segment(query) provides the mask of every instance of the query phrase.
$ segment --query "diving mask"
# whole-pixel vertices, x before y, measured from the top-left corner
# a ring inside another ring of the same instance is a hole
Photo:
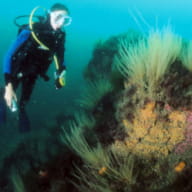
[[[62,12],[64,11],[55,11],[50,13],[52,19],[52,23],[56,24],[54,25],[59,25],[63,27],[70,25],[72,21],[72,18],[64,13]]]

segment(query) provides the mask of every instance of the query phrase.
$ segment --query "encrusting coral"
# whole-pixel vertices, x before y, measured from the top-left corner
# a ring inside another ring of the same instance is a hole
[[[183,153],[192,147],[192,112],[186,112],[187,114],[187,118],[186,116],[187,120],[186,129],[184,135],[185,135],[185,139],[175,147],[175,152],[179,154],[181,153],[181,154]]]
[[[152,157],[158,157],[163,155],[167,156],[171,152],[172,152],[176,145],[184,140],[184,132],[186,125],[186,117],[184,112],[174,111],[168,113],[167,119],[163,119],[157,111],[155,111],[155,102],[149,102],[143,107],[145,108],[140,109],[136,112],[131,122],[129,119],[122,119],[122,123],[128,135],[123,142],[124,142],[128,149],[133,153],[141,156]]]

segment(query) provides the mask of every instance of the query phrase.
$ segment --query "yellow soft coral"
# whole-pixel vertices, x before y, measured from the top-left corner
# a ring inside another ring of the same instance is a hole
[[[107,168],[105,167],[101,167],[98,172],[99,175],[103,175],[107,172]]]
[[[186,166],[186,163],[183,161],[180,162],[175,166],[174,170],[177,172],[182,172]]]
[[[160,113],[155,110],[155,102],[148,102],[142,109],[138,109],[134,114],[134,118],[131,123],[128,119],[123,119],[122,122],[127,132],[128,136],[125,140],[124,143],[128,150],[129,150],[136,154],[140,155],[149,156],[159,156],[163,155],[166,156],[171,151],[172,151],[176,144],[180,143],[184,138],[184,132],[186,125],[186,116],[185,112],[173,111],[168,115],[168,120],[158,118]]]
[[[178,126],[178,123],[185,123],[186,119],[186,114],[185,116],[184,112],[176,111],[174,111],[169,114],[169,118],[173,125],[176,127]]]
[[[140,118],[144,120],[153,120],[156,118],[156,114],[153,112],[155,106],[155,102],[150,102],[146,104],[145,108],[140,110]]]

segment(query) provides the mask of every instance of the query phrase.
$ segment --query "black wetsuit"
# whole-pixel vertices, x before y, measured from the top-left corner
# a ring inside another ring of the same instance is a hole
[[[48,21],[44,23],[37,23],[33,24],[33,30],[38,39],[45,45],[50,49],[48,50],[43,49],[38,42],[34,40],[29,29],[25,28],[19,33],[18,38],[9,51],[5,59],[4,66],[5,81],[7,85],[10,81],[12,83],[14,90],[15,90],[20,82],[22,85],[22,90],[20,102],[20,109],[24,108],[25,104],[30,98],[36,80],[38,76],[42,77],[46,80],[48,80],[46,73],[49,67],[53,60],[54,53],[57,57],[59,66],[59,71],[65,70],[64,59],[64,50],[65,36],[65,32],[60,30],[54,31],[50,25]]]

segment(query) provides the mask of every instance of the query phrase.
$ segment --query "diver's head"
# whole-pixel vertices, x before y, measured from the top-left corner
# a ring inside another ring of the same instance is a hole
[[[50,23],[53,29],[56,30],[60,29],[64,26],[66,26],[70,24],[72,20],[70,16],[69,17],[69,12],[68,8],[64,5],[59,3],[57,3],[53,5],[50,10]]]

